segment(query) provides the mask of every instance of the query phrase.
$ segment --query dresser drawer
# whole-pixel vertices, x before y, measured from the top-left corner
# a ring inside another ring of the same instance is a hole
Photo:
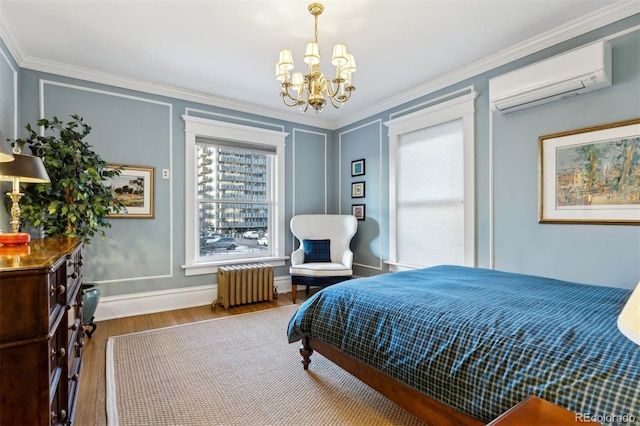
[[[64,318],[64,311],[61,310],[58,320],[53,324],[58,327],[54,331],[52,336],[49,340],[49,349],[50,371],[53,373],[57,369],[62,368],[67,362],[68,357],[67,340],[67,329],[61,325]]]
[[[52,379],[49,394],[51,399],[49,408],[50,424],[53,425],[57,425],[66,424],[68,419],[68,408],[67,404],[68,396],[68,390],[66,386],[66,381],[63,377],[64,373],[60,367],[52,371]]]
[[[51,307],[57,304],[65,305],[66,303],[68,292],[67,271],[65,266],[66,265],[62,264],[50,274],[49,286],[50,304]]]
[[[68,359],[69,371],[71,371],[71,366],[75,359],[81,357],[84,345],[83,332],[82,324],[81,323],[81,319],[76,318],[74,322],[68,329],[68,348],[67,346]]]
[[[82,370],[82,358],[75,358],[70,367],[70,371],[68,385],[68,405],[67,409],[68,417],[68,421],[72,423],[74,419],[74,415],[76,410],[76,405],[78,397],[80,378],[80,374]]]
[[[54,322],[65,305],[66,295],[60,296],[60,292],[66,292],[66,285],[62,291],[57,282],[57,276],[63,267],[53,270],[49,269],[42,271],[29,270],[4,272],[0,279],[0,300],[2,321],[0,321],[0,342],[4,343],[26,339],[36,336],[44,336],[49,334]]]
[[[67,297],[67,304],[72,304],[77,292],[81,286],[83,265],[83,256],[82,247],[80,246],[77,250],[72,253],[67,260],[66,271],[66,284],[68,288]]]

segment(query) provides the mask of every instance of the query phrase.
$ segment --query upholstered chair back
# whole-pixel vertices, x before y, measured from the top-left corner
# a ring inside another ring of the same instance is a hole
[[[294,235],[300,242],[300,247],[292,253],[291,258],[292,265],[296,265],[304,263],[304,254],[302,243],[304,239],[314,240],[329,239],[330,245],[331,261],[334,263],[339,263],[348,268],[352,268],[353,254],[350,248],[350,243],[357,230],[357,220],[353,215],[315,214],[295,215],[291,220],[290,224],[291,230]]]

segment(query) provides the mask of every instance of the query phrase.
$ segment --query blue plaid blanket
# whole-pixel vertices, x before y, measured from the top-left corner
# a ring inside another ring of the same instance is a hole
[[[589,285],[493,270],[452,266],[439,266],[419,270],[381,275],[347,281],[324,289],[306,301],[291,318],[288,329],[289,343],[295,342],[306,335],[323,341],[459,411],[486,423],[532,394],[571,410],[584,419],[614,425],[640,424],[640,348],[621,334],[616,327],[617,317],[631,290]]]

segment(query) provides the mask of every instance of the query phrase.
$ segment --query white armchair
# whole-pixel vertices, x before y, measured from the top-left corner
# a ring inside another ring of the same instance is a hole
[[[310,286],[319,286],[324,287],[352,278],[353,253],[350,249],[350,243],[357,230],[357,219],[351,215],[332,215],[312,214],[310,215],[299,215],[291,218],[290,227],[293,234],[300,242],[300,247],[291,254],[291,265],[290,269],[292,288],[292,301],[296,303],[297,285],[305,285],[308,292]]]

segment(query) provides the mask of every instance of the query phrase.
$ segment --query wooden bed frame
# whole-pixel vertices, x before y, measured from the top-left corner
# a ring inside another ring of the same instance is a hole
[[[480,426],[484,423],[459,412],[435,400],[428,397],[424,394],[360,361],[342,352],[330,344],[305,336],[299,351],[303,358],[302,363],[306,371],[311,361],[310,356],[316,351],[357,378],[394,402],[420,419],[430,424],[436,424],[442,426],[452,426],[456,425],[469,426]]]

